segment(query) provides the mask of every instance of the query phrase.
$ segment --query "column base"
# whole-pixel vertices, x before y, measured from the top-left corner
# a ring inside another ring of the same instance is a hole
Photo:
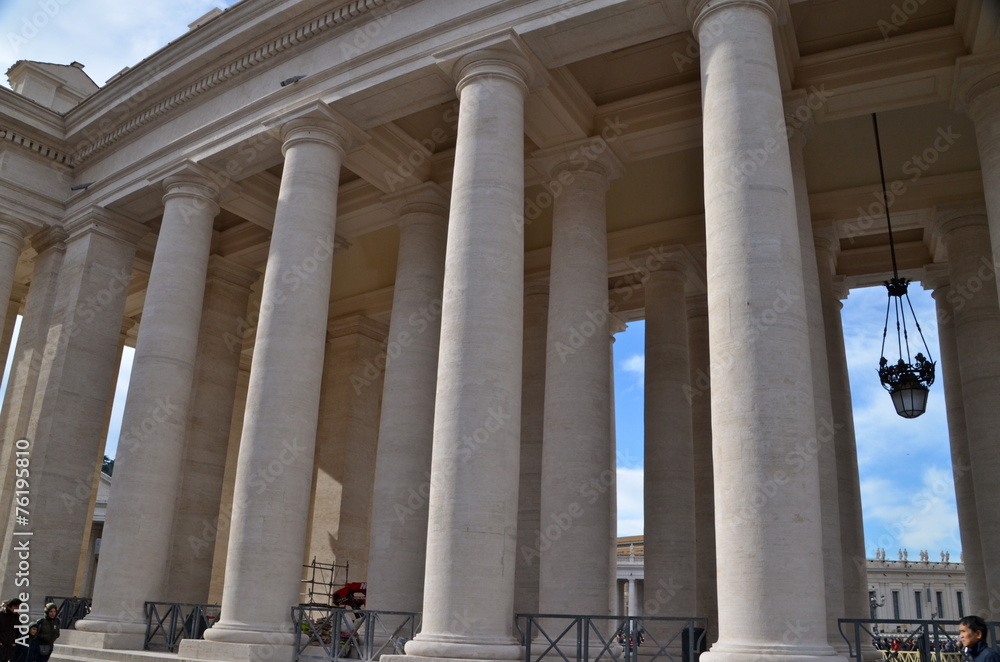
[[[700,656],[700,662],[758,662],[762,660],[777,660],[781,662],[848,662],[848,658],[837,653],[831,646],[799,646],[775,645],[771,646],[754,644],[732,644],[721,646],[715,643],[710,650]]]
[[[185,659],[205,660],[223,662],[273,662],[294,659],[295,644],[276,643],[272,644],[239,643],[185,639],[180,642],[178,653],[178,658]]]
[[[115,633],[66,629],[60,631],[58,644],[72,647],[108,650],[142,650],[145,642],[145,632],[140,634],[132,633]]]

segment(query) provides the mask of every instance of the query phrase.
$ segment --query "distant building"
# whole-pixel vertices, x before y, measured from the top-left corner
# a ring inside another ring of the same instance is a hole
[[[888,559],[885,550],[880,549],[875,559],[866,560],[870,596],[873,601],[873,617],[881,619],[958,620],[967,614],[966,580],[964,564],[959,560],[954,562],[947,553],[940,552],[940,560],[931,560],[931,555],[924,550],[911,557],[908,550],[899,550],[897,560]],[[621,615],[646,615],[640,606],[646,604],[643,567],[644,563],[644,536],[629,536],[617,538],[617,613]]]

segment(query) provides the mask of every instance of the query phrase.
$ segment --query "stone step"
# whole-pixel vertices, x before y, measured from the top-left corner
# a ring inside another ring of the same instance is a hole
[[[121,650],[90,648],[72,645],[63,645],[56,643],[51,660],[55,662],[163,662],[167,660],[174,662],[189,662],[173,653],[137,650]]]

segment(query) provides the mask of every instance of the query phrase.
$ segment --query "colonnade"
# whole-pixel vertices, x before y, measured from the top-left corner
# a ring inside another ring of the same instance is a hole
[[[339,550],[356,558],[369,584],[369,608],[422,612],[421,630],[404,651],[413,658],[520,659],[523,653],[510,627],[513,612],[608,615],[615,583],[607,541],[613,530],[611,323],[605,192],[626,167],[599,137],[577,140],[530,155],[549,178],[565,183],[555,207],[548,278],[524,275],[525,99],[546,77],[521,40],[503,33],[439,54],[437,63],[454,84],[460,107],[452,184],[423,183],[381,200],[398,218],[400,245],[389,327],[363,318],[329,320],[340,173],[346,157],[367,138],[364,130],[319,101],[277,117],[284,161],[253,348],[229,523],[221,617],[200,642],[184,641],[181,654],[207,659],[266,659],[293,644],[288,607],[298,603],[302,562],[337,528]],[[858,479],[835,267],[837,242],[826,230],[813,233],[802,151],[809,127],[788,131],[784,116],[803,99],[782,93],[774,44],[775,4],[767,0],[690,0],[688,7],[701,54],[705,196],[706,293],[691,284],[696,265],[675,246],[642,284],[646,321],[646,596],[629,583],[629,605],[648,615],[711,617],[709,661],[841,659],[836,618],[867,614]],[[205,522],[219,516],[232,414],[239,405],[240,350],[224,339],[238,326],[258,275],[212,254],[212,227],[224,193],[199,163],[187,162],[163,171],[163,218],[149,275],[91,613],[76,627],[107,647],[135,647],[145,630],[144,600],[207,600],[209,571],[184,553]],[[6,462],[14,439],[28,438],[41,450],[33,466],[42,481],[90,480],[113,383],[127,278],[144,227],[97,208],[59,227],[38,231],[0,215],[0,299],[9,298],[17,256],[26,235],[37,255],[4,411]],[[969,63],[965,96],[979,133],[987,205],[940,205],[933,229],[951,257],[934,293],[953,326],[942,325],[942,352],[955,466],[972,468],[956,478],[972,610],[1000,613],[998,526],[987,522],[1000,455],[994,452],[1000,365],[980,351],[1000,337],[1000,309],[990,287],[958,300],[947,293],[994,270],[1000,255],[1000,143],[993,80],[978,60]],[[54,499],[44,514],[63,528],[37,528],[35,545],[55,555],[52,586],[72,584],[75,536],[54,533],[85,525],[84,502],[67,509]],[[351,369],[395,341],[406,348],[373,383],[352,384]],[[83,301],[108,299],[93,322]],[[585,145],[599,156],[578,162]]]

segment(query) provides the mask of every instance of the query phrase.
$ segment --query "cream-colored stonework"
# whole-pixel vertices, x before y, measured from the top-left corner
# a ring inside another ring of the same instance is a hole
[[[997,298],[990,295],[1000,248],[996,6],[979,0],[462,0],[245,0],[192,21],[190,32],[98,88],[79,63],[17,62],[0,97],[0,350],[8,345],[17,314],[23,315],[1,417],[2,596],[14,595],[18,443],[31,446],[30,500],[35,510],[32,558],[60,567],[33,580],[33,603],[93,586],[94,608],[77,633],[85,648],[141,646],[145,601],[207,600],[222,603],[221,618],[201,642],[185,642],[187,658],[246,660],[291,655],[291,606],[300,599],[303,562],[351,563],[351,581],[370,581],[373,608],[422,612],[422,629],[404,650],[410,658],[515,659],[523,652],[511,622],[514,610],[605,613],[615,589],[609,543],[615,532],[609,325],[646,318],[663,333],[650,341],[650,401],[649,576],[668,585],[661,613],[708,617],[711,662],[839,660],[836,619],[866,615],[868,590],[855,441],[838,301],[853,287],[881,283],[891,270],[869,115],[879,113],[900,275],[930,282],[950,322],[941,356],[955,466],[959,513],[970,573],[969,608],[996,620],[998,522],[990,477],[1000,458],[993,391],[1000,377]],[[92,571],[94,487],[122,344],[137,348],[95,577]]]

